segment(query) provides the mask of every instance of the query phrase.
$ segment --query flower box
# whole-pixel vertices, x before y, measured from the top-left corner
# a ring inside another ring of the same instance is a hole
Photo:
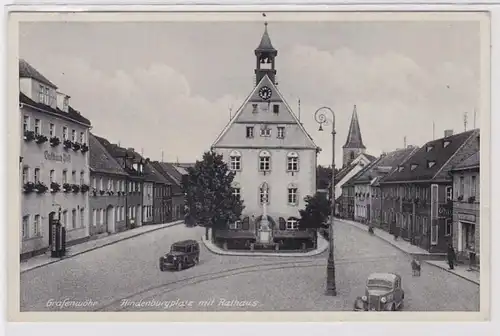
[[[26,193],[30,193],[34,191],[35,187],[35,184],[32,182],[26,182],[23,187],[23,191]]]
[[[35,140],[36,136],[35,138],[35,133],[32,131],[25,131],[24,134],[24,140],[28,142]]]
[[[81,146],[79,143],[75,142],[72,144],[72,147],[75,152],[76,151],[80,150]]]
[[[114,194],[114,191],[109,190],[108,189],[107,194],[111,196],[112,195]]]
[[[92,192],[93,196],[97,196],[97,192],[96,188],[92,188]]]
[[[88,145],[86,144],[82,144],[81,147],[81,151],[82,153],[86,153],[89,149]]]
[[[63,186],[63,191],[66,193],[71,191],[72,190],[72,186],[68,183],[64,183]]]
[[[74,193],[78,193],[80,190],[80,186],[76,184],[73,184],[72,186],[72,190]]]
[[[63,144],[65,149],[67,149],[71,148],[73,144],[72,143],[70,140],[64,140]]]
[[[51,182],[50,187],[50,192],[55,193],[59,191],[60,191],[60,185],[56,182]]]
[[[89,189],[89,185],[85,184],[82,184],[80,188],[80,191],[83,193],[88,192],[90,188]]]
[[[50,138],[50,145],[53,147],[55,147],[59,145],[60,143],[60,139],[57,137],[55,136]]]
[[[46,192],[48,190],[47,186],[43,183],[41,182],[37,182],[34,187],[34,189],[37,193],[41,194]]]
[[[472,196],[468,198],[468,203],[474,203],[476,198],[475,196]]]
[[[36,138],[36,143],[38,144],[42,144],[49,140],[48,139],[45,135],[37,135]]]
[[[99,192],[101,196],[105,194],[106,191],[104,190],[100,190]]]
[[[460,201],[462,201],[464,197],[462,196],[464,195],[459,195],[461,196],[458,196],[457,200]]]

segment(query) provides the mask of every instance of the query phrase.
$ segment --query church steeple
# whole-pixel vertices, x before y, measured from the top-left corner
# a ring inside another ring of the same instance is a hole
[[[356,105],[354,105],[351,121],[347,137],[346,142],[343,147],[343,164],[346,165],[350,164],[358,155],[364,153],[366,149],[363,143],[358,118]]]
[[[270,39],[267,27],[269,23],[265,22],[265,30],[262,36],[259,46],[255,49],[256,61],[256,70],[255,68],[256,83],[257,85],[266,74],[275,85],[276,72],[275,67],[275,59],[278,53],[278,52],[273,46]]]

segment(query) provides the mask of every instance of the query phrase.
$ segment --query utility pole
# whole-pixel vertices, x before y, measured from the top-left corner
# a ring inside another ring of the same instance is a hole
[[[402,148],[406,148],[407,146],[407,142],[406,141],[407,137],[405,135],[404,138],[404,147]]]
[[[467,122],[468,124],[467,117],[467,112],[465,112],[464,115],[464,132],[467,131]]]
[[[161,161],[163,164],[164,160],[164,152],[162,149],[161,154]]]
[[[301,106],[300,97],[298,100],[298,117],[300,123],[301,113]]]

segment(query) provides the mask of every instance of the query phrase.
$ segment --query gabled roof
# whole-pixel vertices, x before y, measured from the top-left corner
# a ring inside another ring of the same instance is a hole
[[[392,182],[419,181],[428,181],[434,179],[448,163],[455,154],[475,133],[475,130],[465,132],[456,134],[448,137],[442,138],[428,142],[420,148],[409,158],[405,162],[395,169],[381,181],[381,183]]]
[[[358,118],[356,105],[354,105],[351,121],[347,137],[346,142],[343,147],[344,148],[360,148],[364,149],[366,148],[363,143]]]
[[[278,96],[278,100],[284,104],[286,108],[290,115],[292,122],[297,125],[300,130],[305,136],[308,143],[308,147],[312,148],[317,149],[319,148],[293,112],[291,108],[288,104],[279,90],[276,86],[270,79],[266,74],[257,85],[253,89],[244,102],[239,108],[234,116],[231,120],[225,127],[217,138],[211,146],[217,148],[220,142],[239,118],[244,111],[248,104],[251,98],[257,95],[258,91],[264,84],[272,89]]]
[[[91,126],[91,122],[86,118],[81,115],[78,111],[74,109],[70,106],[68,108],[68,112],[63,111],[57,108],[53,108],[50,106],[34,101],[23,93],[21,91],[19,94],[19,101],[20,103],[34,107],[43,111],[54,114],[64,119],[72,120],[78,122],[87,126]]]
[[[96,138],[92,133],[89,133],[89,165],[91,172],[95,172],[104,173],[114,174],[126,176],[127,174],[113,157]]]
[[[477,151],[477,152],[473,154],[455,166],[452,170],[453,171],[458,171],[462,170],[475,169],[479,170],[480,166],[480,151]]]
[[[172,192],[174,195],[177,194],[182,194],[181,186],[181,182],[175,178],[170,174],[168,172],[165,168],[164,163],[163,163],[156,161],[151,162],[151,163],[156,170],[157,171],[172,185]]]
[[[378,159],[371,162],[350,178],[344,185],[349,184],[347,185],[352,185],[356,184],[357,180],[372,168],[380,159],[381,158]]]
[[[277,51],[273,46],[270,39],[267,28],[267,21],[265,24],[265,30],[263,34],[259,45],[255,50],[256,53],[261,52],[275,52]]]
[[[54,89],[57,89],[57,86],[51,82],[44,76],[27,62],[23,59],[19,59],[19,78],[31,78]]]
[[[352,178],[353,182],[357,184],[365,184],[369,183],[374,180],[374,178],[383,176],[390,172],[396,166],[402,163],[413,153],[419,149],[416,147],[407,147],[409,148],[400,149],[390,152],[380,157],[369,166],[369,168],[361,171]],[[390,171],[386,171],[387,168]]]
[[[182,184],[182,177],[183,175],[173,164],[165,162],[159,162],[155,161],[155,167],[158,168],[158,167],[164,171],[162,172],[164,172],[169,175],[172,180],[179,186],[183,185]]]
[[[144,165],[145,179],[149,181],[157,183],[161,183],[170,185],[171,183],[159,172],[154,167],[150,161],[149,163],[148,163]]]

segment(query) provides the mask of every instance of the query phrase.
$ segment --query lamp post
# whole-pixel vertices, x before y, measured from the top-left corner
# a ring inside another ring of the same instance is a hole
[[[327,266],[327,274],[326,295],[335,296],[337,295],[336,287],[335,274],[334,247],[333,227],[334,223],[335,205],[335,133],[335,113],[330,107],[320,107],[314,114],[315,121],[319,124],[319,131],[323,131],[323,125],[328,125],[329,121],[325,111],[330,111],[332,119],[331,121],[332,127],[332,166],[331,187],[330,208],[329,241],[329,250]]]

